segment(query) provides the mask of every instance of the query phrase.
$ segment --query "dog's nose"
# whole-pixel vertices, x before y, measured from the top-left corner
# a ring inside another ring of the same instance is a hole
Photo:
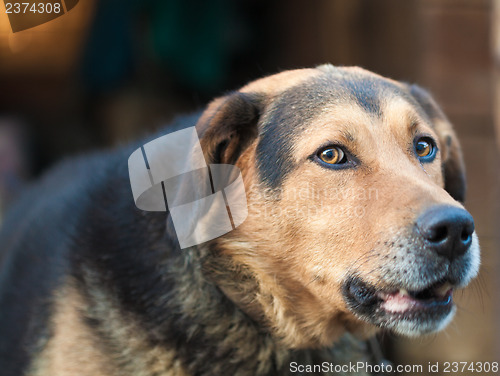
[[[474,222],[472,217],[466,210],[452,206],[442,205],[432,207],[419,216],[416,222],[418,230],[423,237],[425,242],[437,253],[451,260],[464,254],[470,247],[474,230]]]

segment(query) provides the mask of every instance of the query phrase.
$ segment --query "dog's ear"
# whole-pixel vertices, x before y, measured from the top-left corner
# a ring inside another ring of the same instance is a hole
[[[207,163],[220,163],[235,164],[238,158],[257,136],[258,132],[257,126],[263,106],[263,96],[259,95],[239,92],[235,92],[223,97],[219,98],[211,102],[200,118],[196,126],[201,139],[200,141]]]
[[[442,167],[445,185],[445,190],[456,200],[464,203],[466,192],[465,165],[463,159],[462,151],[457,137],[450,123],[442,111],[428,92],[417,85],[411,85],[409,88],[411,94],[423,109],[431,121],[440,139],[442,158]]]

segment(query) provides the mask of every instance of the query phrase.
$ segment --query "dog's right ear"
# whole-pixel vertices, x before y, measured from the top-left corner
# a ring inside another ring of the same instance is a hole
[[[251,143],[258,136],[258,122],[264,106],[264,96],[250,93],[235,92],[223,97],[219,98],[210,103],[206,110],[202,114],[196,126],[200,139],[201,146],[207,163],[220,163],[235,164],[238,158],[241,154]]]

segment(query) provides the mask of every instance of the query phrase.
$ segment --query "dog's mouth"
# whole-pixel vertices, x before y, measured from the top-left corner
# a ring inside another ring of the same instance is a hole
[[[343,293],[348,306],[356,316],[377,326],[393,329],[398,332],[410,335],[422,334],[439,330],[451,315],[454,307],[453,298],[453,286],[446,278],[430,284],[426,287],[419,290],[411,290],[403,287],[395,288],[379,289],[364,282],[358,277],[352,277],[344,284]]]
[[[380,291],[376,292],[376,297],[381,301],[380,305],[381,309],[393,314],[403,314],[412,312],[432,309],[436,307],[440,307],[454,304],[453,303],[452,299],[453,287],[449,282],[444,281],[440,281],[424,289],[417,291],[406,290],[402,288],[392,292]]]

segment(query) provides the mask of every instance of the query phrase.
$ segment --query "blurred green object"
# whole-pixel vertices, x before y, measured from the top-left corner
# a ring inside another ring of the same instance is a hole
[[[213,91],[222,85],[228,68],[228,64],[232,50],[231,31],[228,20],[235,17],[230,7],[231,3],[224,0],[208,1],[193,1],[172,0],[168,1],[157,1],[151,15],[151,38],[153,50],[156,56],[166,63],[168,68],[177,74],[181,80],[204,91]]]
[[[103,92],[120,85],[146,70],[147,76],[156,76],[160,81],[151,83],[161,85],[161,79],[165,77],[189,90],[195,90],[205,94],[212,95],[224,88],[231,74],[230,70],[235,56],[243,51],[248,50],[252,35],[242,1],[232,0],[189,0],[109,0],[98,2],[94,19],[86,45],[82,69],[84,85],[93,92]]]

